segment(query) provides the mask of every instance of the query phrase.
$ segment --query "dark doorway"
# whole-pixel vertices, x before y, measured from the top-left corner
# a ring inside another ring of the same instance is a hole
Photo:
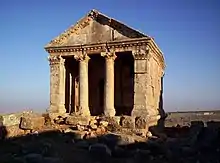
[[[72,57],[66,57],[65,64],[65,70],[66,68],[65,77],[65,104],[66,112],[69,113],[75,112],[78,105],[76,98],[77,96],[76,96],[78,92],[76,90],[78,78],[79,69],[78,68],[78,62]]]
[[[115,103],[116,115],[131,115],[134,103],[134,60],[133,56],[131,52],[122,52],[120,53],[116,53],[117,57],[115,61],[115,91],[114,95]]]
[[[100,100],[99,99],[100,107],[103,108],[104,107],[104,79],[100,79],[99,84],[99,98]],[[101,100],[102,98],[103,100]]]
[[[103,105],[104,101],[104,82],[105,64],[105,59],[99,54],[91,54],[90,57],[88,69],[89,79],[89,104],[90,112],[92,116],[101,115],[104,111]]]

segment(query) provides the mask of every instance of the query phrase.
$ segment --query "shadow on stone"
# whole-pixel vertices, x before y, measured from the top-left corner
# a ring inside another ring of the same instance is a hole
[[[174,127],[165,127],[155,136],[150,137],[147,141],[137,142],[134,137],[123,134],[110,133],[92,138],[81,137],[80,132],[73,131],[71,128],[68,132],[63,132],[58,130],[29,134],[24,136],[2,139],[0,143],[0,162],[6,163],[21,162],[25,163],[30,162],[41,163],[45,162],[50,163],[64,163],[69,162],[73,163],[100,162],[128,162],[132,163],[141,162],[163,162],[167,163],[176,162],[216,162],[219,160],[220,152],[220,132],[219,128],[220,124],[219,122],[207,122],[207,125],[199,121],[191,122],[191,126],[186,127],[182,126]],[[3,135],[7,135],[7,131],[2,127],[1,127]]]

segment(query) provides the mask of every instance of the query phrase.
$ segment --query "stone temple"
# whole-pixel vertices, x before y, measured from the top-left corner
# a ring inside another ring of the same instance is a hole
[[[103,14],[96,10],[91,10],[89,13],[72,26],[46,45],[45,50],[49,53],[50,71],[50,102],[49,113],[68,114],[66,113],[82,116],[93,116],[102,115],[110,117],[124,115],[134,117],[147,117],[156,120],[160,119],[163,104],[162,100],[163,88],[163,80],[165,65],[163,54],[155,42],[153,38],[138,31],[118,21]]]

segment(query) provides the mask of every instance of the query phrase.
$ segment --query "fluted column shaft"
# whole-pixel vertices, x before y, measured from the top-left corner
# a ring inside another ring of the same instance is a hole
[[[100,54],[104,57],[105,57],[105,79],[104,96],[104,114],[107,116],[115,116],[116,111],[115,113],[114,102],[114,61],[116,57],[117,56],[113,53],[108,52],[104,52]]]

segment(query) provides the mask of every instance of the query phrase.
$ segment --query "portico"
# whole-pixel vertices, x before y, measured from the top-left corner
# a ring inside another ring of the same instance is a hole
[[[152,38],[133,29],[113,19],[106,16],[95,10],[92,10],[75,25],[50,42],[45,48],[49,54],[50,70],[50,113],[73,113],[84,116],[97,115],[113,116],[118,115],[145,116],[155,116],[159,115],[160,103],[161,97],[162,81],[165,65],[162,53]]]

